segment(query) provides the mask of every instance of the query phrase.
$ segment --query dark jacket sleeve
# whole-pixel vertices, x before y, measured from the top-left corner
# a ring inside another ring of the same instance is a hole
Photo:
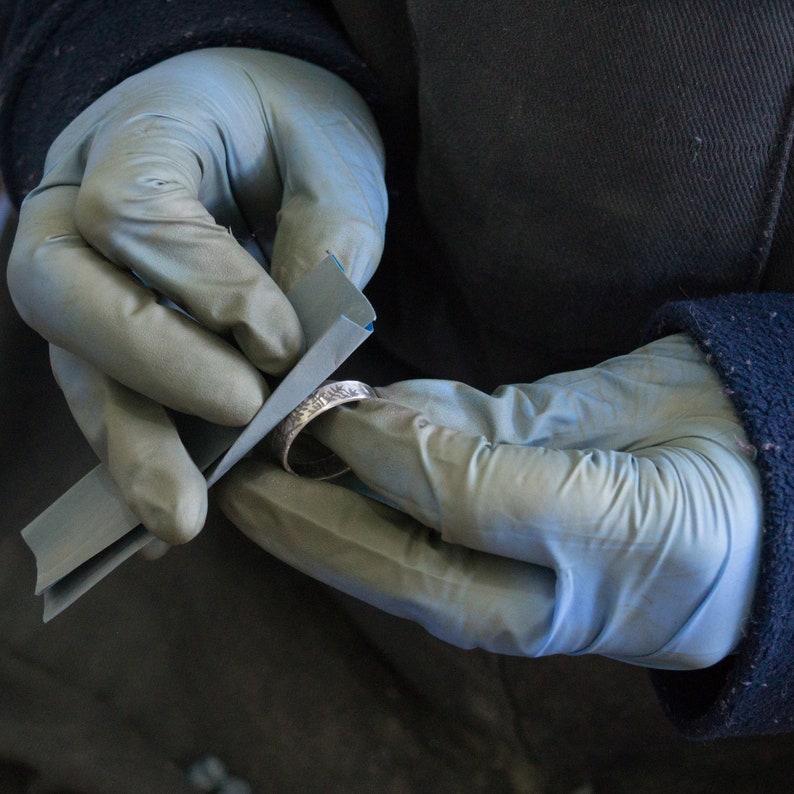
[[[761,568],[747,634],[737,654],[706,670],[691,672],[653,671],[652,678],[666,712],[680,730],[691,737],[705,739],[733,735],[790,732],[794,727],[794,510],[794,295],[779,293],[726,295],[708,300],[668,304],[657,314],[654,331],[659,335],[685,330],[697,341],[719,373],[745,427],[762,479],[765,512]]]
[[[309,60],[333,71],[353,84],[371,103],[375,94],[374,83],[365,65],[349,43],[329,3],[318,0],[241,0],[220,4],[212,0],[144,0],[127,3],[113,3],[101,0],[32,1],[0,4],[0,16],[8,19],[0,86],[0,165],[9,194],[17,205],[40,180],[46,151],[63,128],[94,100],[126,78],[154,64],[185,51],[216,46],[236,46],[266,49]]]

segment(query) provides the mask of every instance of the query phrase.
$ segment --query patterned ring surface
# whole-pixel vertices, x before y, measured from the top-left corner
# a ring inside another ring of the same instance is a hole
[[[375,391],[368,385],[362,382],[353,380],[327,381],[317,388],[274,428],[271,437],[271,447],[275,457],[286,471],[314,479],[330,479],[349,471],[349,467],[334,453],[328,450],[326,455],[315,460],[298,462],[290,460],[290,450],[294,442],[312,420],[334,407],[344,404],[377,397]]]

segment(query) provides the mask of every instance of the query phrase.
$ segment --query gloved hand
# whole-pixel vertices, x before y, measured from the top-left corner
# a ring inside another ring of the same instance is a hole
[[[298,278],[333,250],[353,282],[363,286],[379,263],[387,211],[381,142],[373,119],[360,96],[342,80],[320,68],[289,57],[254,50],[226,49],[191,52],[164,62],[123,82],[86,109],[55,141],[48,155],[43,182],[24,202],[8,272],[12,296],[21,316],[50,342],[53,368],[79,425],[148,529],[170,543],[186,541],[203,526],[207,499],[204,479],[185,451],[163,405],[224,425],[243,425],[253,417],[269,391],[261,373],[283,374],[302,353],[303,337],[297,317],[284,295]],[[270,276],[252,254],[254,240],[273,244]],[[191,316],[161,305],[163,295]]]
[[[361,482],[397,506],[398,510],[331,483],[304,480],[257,460],[244,461],[220,485],[221,509],[255,542],[295,567],[381,609],[419,622],[435,635],[456,645],[529,656],[594,653],[646,666],[683,669],[708,666],[732,651],[741,637],[757,574],[762,517],[759,477],[745,435],[717,376],[688,336],[673,335],[590,369],[553,376],[529,385],[503,387],[490,396],[455,382],[424,380],[403,382],[377,390],[380,398],[333,410],[312,422],[313,434],[348,462]]]

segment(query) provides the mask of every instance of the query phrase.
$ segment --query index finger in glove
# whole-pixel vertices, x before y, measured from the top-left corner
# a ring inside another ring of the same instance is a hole
[[[367,400],[352,408],[342,406],[314,421],[312,434],[342,457],[364,483],[421,522],[439,530],[446,540],[473,548],[555,568],[576,564],[594,552],[611,554],[617,550],[642,547],[653,549],[673,537],[685,556],[691,545],[680,533],[699,533],[698,542],[723,549],[730,535],[722,531],[728,524],[755,530],[761,510],[756,471],[747,456],[707,437],[682,439],[677,446],[662,446],[632,452],[594,449],[566,450],[510,444],[492,444],[488,439],[433,424],[424,416],[411,409],[382,400]]]
[[[222,155],[220,141],[208,140],[191,125],[152,111],[121,123],[106,123],[94,136],[75,207],[75,217],[79,233],[110,261],[134,271],[214,333],[231,335],[255,367],[274,375],[286,372],[303,349],[302,331],[296,314],[282,292],[259,263],[236,240],[229,229],[219,225],[202,202],[204,192],[231,196]],[[227,216],[235,211],[232,200],[216,199]]]
[[[67,185],[34,191],[25,203],[8,269],[9,285],[17,308],[25,320],[51,342],[83,358],[128,387],[164,405],[221,424],[241,425],[251,420],[269,392],[263,378],[239,351],[183,314],[159,305],[154,294],[128,273],[112,264],[86,243],[74,224],[74,205],[78,188]]]

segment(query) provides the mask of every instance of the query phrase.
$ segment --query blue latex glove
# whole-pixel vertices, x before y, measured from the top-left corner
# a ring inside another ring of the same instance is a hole
[[[389,612],[420,622],[433,634],[456,645],[529,656],[595,653],[646,666],[683,669],[710,666],[732,651],[741,638],[757,575],[762,518],[759,478],[745,435],[719,380],[689,337],[674,335],[591,369],[552,376],[533,384],[503,387],[490,396],[457,383],[431,380],[409,381],[377,390],[381,398],[334,410],[313,422],[313,433],[347,461],[361,481],[399,507],[400,511],[333,484],[303,480],[257,460],[244,461],[220,486],[222,510],[248,535],[270,552],[313,576]]]
[[[284,374],[302,352],[303,338],[298,320],[283,292],[332,250],[357,286],[366,283],[380,259],[387,210],[382,145],[373,119],[361,97],[341,79],[312,64],[272,53],[232,48],[192,52],[163,62],[118,85],[83,112],[55,141],[48,155],[43,182],[24,202],[8,272],[12,296],[23,318],[50,342],[53,368],[78,423],[101,459],[105,461],[133,510],[153,533],[172,543],[188,540],[203,526],[207,506],[206,481],[188,456],[163,405],[227,426],[248,423],[269,393],[262,373]],[[264,270],[256,240],[272,250],[270,275]],[[163,295],[196,320],[163,305]]]

